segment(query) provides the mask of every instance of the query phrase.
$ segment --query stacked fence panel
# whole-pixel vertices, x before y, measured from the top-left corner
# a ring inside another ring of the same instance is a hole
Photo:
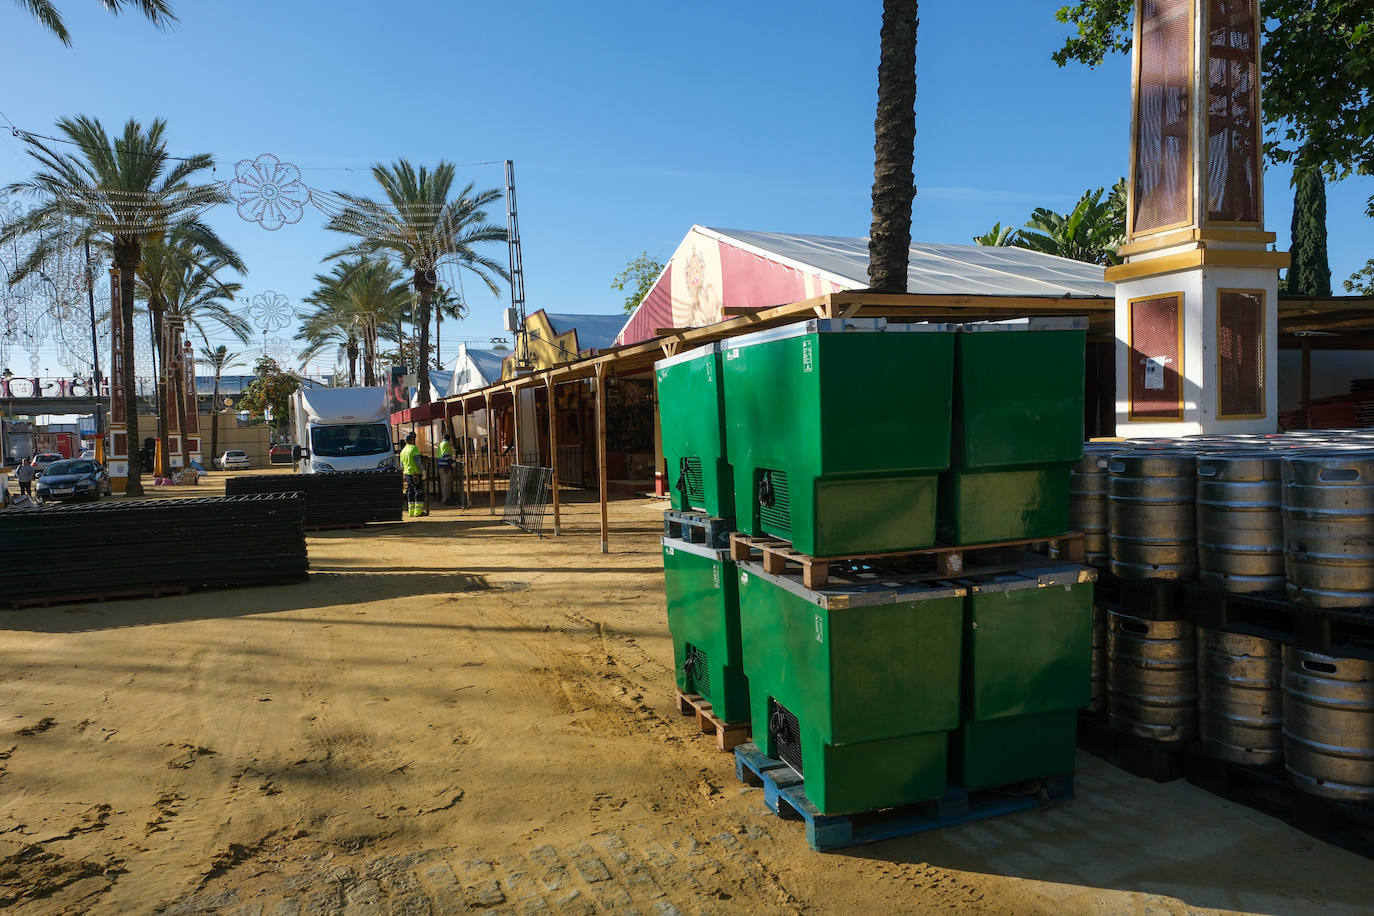
[[[253,496],[122,501],[0,513],[0,543],[6,544],[6,561],[0,569],[0,602],[18,605],[208,588],[300,582],[307,576],[308,564],[303,527],[304,502],[296,493]]]
[[[404,497],[400,473],[392,471],[368,471],[324,474],[261,475],[233,477],[226,479],[226,493],[230,496],[295,492],[302,494],[305,504],[304,524],[306,528],[331,528],[359,526],[371,522],[395,522],[401,520],[404,507]]]

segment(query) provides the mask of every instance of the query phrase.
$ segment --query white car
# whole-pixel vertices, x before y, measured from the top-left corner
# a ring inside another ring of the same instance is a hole
[[[215,466],[220,470],[237,469],[247,469],[251,467],[250,459],[244,451],[231,449],[225,451],[219,458],[215,459]]]

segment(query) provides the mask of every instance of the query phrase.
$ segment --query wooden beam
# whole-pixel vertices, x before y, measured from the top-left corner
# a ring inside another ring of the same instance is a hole
[[[489,486],[489,514],[495,515],[495,474],[494,451],[495,427],[494,418],[491,406],[490,393],[485,395],[487,426],[487,451]]]
[[[557,408],[556,388],[551,374],[545,373],[545,379],[548,395],[549,435],[550,449],[550,462],[552,470],[552,483],[553,533],[556,538],[560,533],[559,467],[558,463]]]
[[[472,467],[469,454],[469,430],[466,413],[466,399],[461,399],[460,408],[462,424],[462,449],[464,468],[464,508],[471,508],[471,475]]]
[[[605,375],[605,363],[596,363],[596,402],[598,470],[600,502],[600,528],[601,540],[600,547],[602,555],[608,553],[608,501],[606,410]]]

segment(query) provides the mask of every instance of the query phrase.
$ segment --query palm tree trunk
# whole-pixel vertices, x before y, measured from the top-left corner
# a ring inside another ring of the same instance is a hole
[[[355,387],[357,378],[358,347],[355,342],[349,341],[346,345],[346,355],[348,362],[348,373],[349,387]]]
[[[363,353],[363,377],[365,386],[372,387],[377,384],[375,368],[376,350],[376,336],[375,321],[368,321],[364,326],[362,339]]]
[[[425,288],[420,291],[419,302],[419,313],[417,317],[418,345],[418,363],[417,374],[418,404],[423,405],[430,404],[429,377],[429,369],[428,362],[430,355],[429,327],[432,289]]]
[[[138,416],[134,332],[135,271],[141,259],[140,244],[136,237],[115,241],[115,260],[118,268],[121,311],[123,376],[121,383],[124,391],[128,461],[128,472],[125,492],[126,496],[143,496],[144,492],[141,482],[141,469],[138,453],[141,446]]]
[[[870,256],[869,273],[870,289],[883,292],[906,292],[913,202],[915,194],[913,166],[914,155],[916,79],[915,75],[918,16],[918,0],[885,0],[881,31],[878,100],[875,122],[875,178],[872,190],[872,221],[869,246]]]

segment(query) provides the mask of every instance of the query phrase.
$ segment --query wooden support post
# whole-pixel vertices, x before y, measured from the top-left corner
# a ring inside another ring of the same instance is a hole
[[[1304,337],[1302,341],[1301,358],[1301,385],[1300,403],[1304,408],[1311,399],[1311,363],[1312,347],[1310,338]]]
[[[487,455],[489,482],[489,493],[490,499],[489,514],[495,515],[495,470],[494,447],[495,426],[489,393],[484,394],[487,422]]]
[[[548,395],[549,436],[550,450],[550,463],[552,470],[552,484],[553,532],[555,537],[561,533],[560,526],[559,473],[558,456],[556,387],[551,376],[546,376],[546,383]]]
[[[597,363],[595,367],[597,435],[598,447],[598,466],[600,501],[601,554],[609,553],[608,542],[608,520],[607,501],[608,497],[607,464],[606,404],[605,381],[605,363]]]
[[[469,454],[468,424],[466,413],[466,397],[460,399],[460,408],[462,427],[461,441],[464,470],[464,508],[471,508],[471,481],[472,467]]]

